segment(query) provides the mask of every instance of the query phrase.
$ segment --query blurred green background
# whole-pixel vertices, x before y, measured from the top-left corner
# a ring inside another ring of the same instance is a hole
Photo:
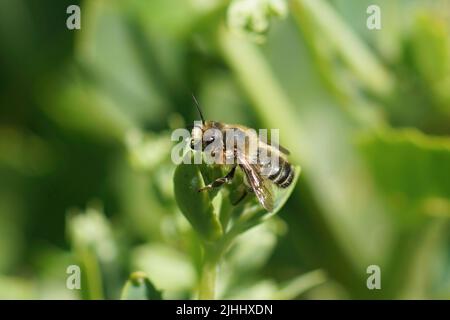
[[[0,0],[0,299],[117,299],[130,271],[143,270],[166,298],[195,298],[201,254],[197,238],[175,204],[172,179],[175,166],[170,159],[172,129],[185,126],[198,118],[190,94],[195,93],[209,119],[261,128],[280,128],[280,142],[292,151],[291,162],[302,165],[302,174],[293,194],[279,215],[243,235],[225,258],[219,273],[219,298],[308,299],[450,298],[450,1],[372,0],[290,0],[285,18],[270,17],[270,29],[255,36],[250,16],[244,28],[231,19],[228,0],[92,0],[88,1],[48,0]],[[76,264],[82,269],[82,290],[66,289],[66,267]],[[81,30],[66,29],[66,9],[71,3],[81,6]],[[382,30],[368,30],[366,8],[373,3],[381,7]],[[381,267],[381,290],[366,289],[367,267],[374,264]]]

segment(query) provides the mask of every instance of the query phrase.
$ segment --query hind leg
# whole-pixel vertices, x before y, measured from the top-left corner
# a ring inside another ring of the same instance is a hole
[[[238,205],[241,201],[245,199],[248,194],[248,191],[246,190],[244,190],[242,194],[237,200],[232,203],[233,207],[234,206]]]

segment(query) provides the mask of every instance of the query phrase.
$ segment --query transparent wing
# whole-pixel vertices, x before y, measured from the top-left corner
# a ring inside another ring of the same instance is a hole
[[[273,211],[274,205],[274,198],[271,186],[271,182],[260,175],[258,165],[254,164],[250,164],[245,157],[239,157],[240,163],[239,163],[244,172],[251,187],[258,199],[262,206],[269,212]]]
[[[271,146],[277,149],[282,153],[286,155],[290,155],[290,151],[284,147],[278,144],[267,141],[265,140],[268,140],[262,137],[261,140],[263,142],[266,144]]]
[[[278,150],[286,155],[290,155],[290,151],[284,147],[278,144],[274,143],[270,145],[274,146],[272,147],[278,148]]]

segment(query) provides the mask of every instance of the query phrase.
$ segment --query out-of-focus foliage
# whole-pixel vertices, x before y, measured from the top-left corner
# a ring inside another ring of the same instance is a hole
[[[0,298],[116,299],[132,297],[195,298],[200,272],[202,254],[199,239],[175,202],[170,134],[173,129],[183,127],[198,118],[190,95],[195,92],[208,119],[260,128],[280,128],[280,140],[292,153],[290,160],[303,168],[294,192],[277,216],[241,235],[225,257],[218,280],[218,297],[283,299],[308,298],[450,298],[450,89],[450,3],[446,0],[313,0],[259,1],[261,15],[243,17],[237,7],[246,1],[158,0],[108,0],[62,1],[0,0]],[[73,31],[66,29],[66,8],[73,3],[81,6],[82,29]],[[366,268],[373,263],[382,267],[382,290],[368,290]],[[381,7],[382,30],[367,30],[367,7],[374,3]],[[81,266],[81,290],[69,290],[66,286],[68,265]],[[268,4],[282,5],[280,18],[267,8]],[[135,270],[140,276],[123,287]]]
[[[141,272],[134,272],[130,277],[125,286],[123,290],[121,298],[124,300],[161,300],[161,294],[155,289],[153,285],[149,280],[145,273]]]

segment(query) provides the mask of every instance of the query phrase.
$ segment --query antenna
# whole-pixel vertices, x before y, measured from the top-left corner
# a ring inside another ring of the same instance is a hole
[[[205,120],[204,118],[198,102],[195,96],[194,95],[193,93],[192,96],[195,103],[196,107],[198,111],[203,124],[205,124]]]

